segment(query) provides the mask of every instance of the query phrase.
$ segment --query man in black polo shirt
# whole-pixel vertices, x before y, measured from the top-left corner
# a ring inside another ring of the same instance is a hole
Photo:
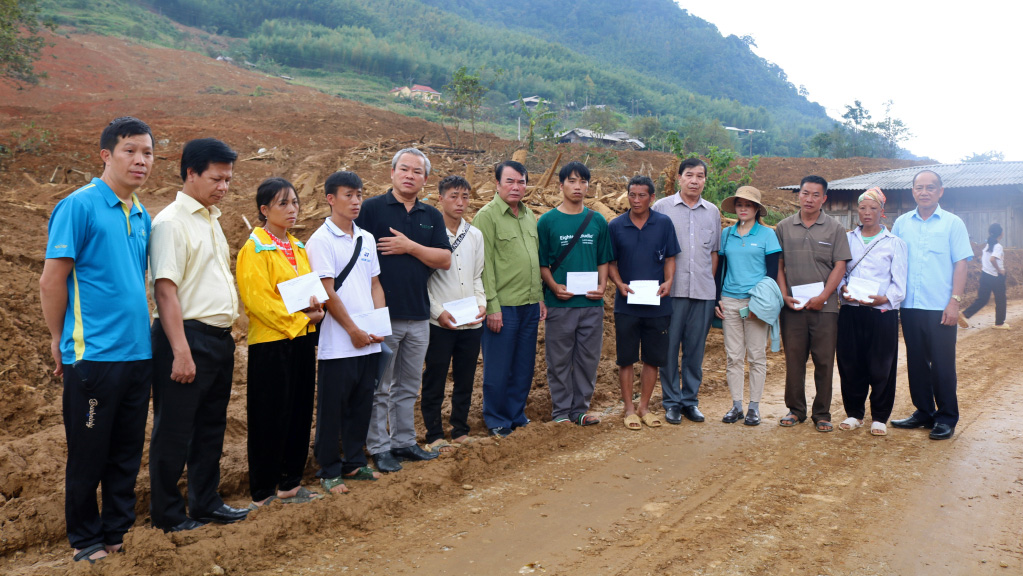
[[[630,210],[609,222],[609,232],[615,257],[609,267],[609,276],[617,289],[614,306],[617,359],[622,397],[625,407],[625,426],[631,430],[639,430],[643,421],[651,427],[661,427],[661,419],[648,406],[658,375],[658,369],[667,363],[668,347],[668,331],[672,312],[670,294],[675,268],[674,256],[681,251],[671,218],[650,209],[654,201],[654,184],[648,176],[634,176],[627,185]],[[629,294],[636,293],[630,284],[634,282],[657,283],[656,294],[659,303],[628,303]],[[638,409],[633,402],[634,364],[639,360],[642,343],[641,395]]]
[[[382,376],[374,398],[367,444],[375,465],[382,473],[401,470],[400,460],[429,460],[438,456],[417,446],[414,423],[414,405],[420,391],[423,365],[428,346],[430,309],[427,281],[434,269],[449,269],[451,261],[451,251],[442,214],[436,209],[417,200],[430,172],[430,161],[419,149],[409,148],[399,151],[392,159],[391,188],[383,195],[366,200],[356,221],[357,225],[373,235],[377,243],[381,272],[379,276],[390,314],[393,335],[385,337],[385,343],[394,353],[393,360]]]

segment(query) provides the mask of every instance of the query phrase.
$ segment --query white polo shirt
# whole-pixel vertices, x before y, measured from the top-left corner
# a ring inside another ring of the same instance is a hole
[[[306,244],[306,249],[313,272],[321,278],[336,278],[351,260],[357,237],[363,237],[359,258],[337,293],[350,316],[374,309],[371,289],[372,279],[381,273],[373,235],[353,224],[353,235],[346,234],[327,217],[323,226],[317,229]],[[354,347],[347,332],[328,312],[321,326],[318,348],[318,359],[325,360],[354,357],[380,352],[379,343],[359,348]]]

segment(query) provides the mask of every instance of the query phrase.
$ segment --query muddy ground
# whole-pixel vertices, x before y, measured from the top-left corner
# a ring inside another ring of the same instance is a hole
[[[281,175],[297,183],[304,206],[298,236],[308,238],[326,212],[318,184],[335,169],[354,169],[363,176],[372,195],[386,190],[390,155],[408,142],[430,149],[436,177],[465,173],[477,187],[477,207],[493,194],[487,167],[515,152],[519,143],[484,137],[480,154],[446,150],[442,128],[329,96],[187,52],[175,52],[108,38],[61,35],[40,65],[50,74],[39,87],[22,90],[0,85],[0,141],[13,151],[0,161],[0,398],[0,574],[214,574],[334,574],[346,572],[413,574],[538,573],[685,574],[1022,574],[1020,536],[1023,445],[1014,403],[1023,385],[1017,369],[1020,331],[992,332],[990,307],[973,319],[980,328],[961,331],[958,356],[962,418],[955,441],[935,443],[919,432],[894,431],[885,439],[872,438],[863,430],[817,434],[808,426],[782,431],[774,423],[784,413],[782,356],[770,354],[763,427],[726,426],[718,421],[729,405],[720,332],[711,331],[701,403],[709,422],[631,432],[620,424],[610,307],[594,405],[605,423],[585,429],[551,423],[542,349],[527,413],[534,423],[502,442],[484,438],[478,385],[470,422],[480,441],[438,461],[414,465],[373,485],[355,485],[352,494],[302,506],[273,506],[241,524],[168,536],[148,526],[147,456],[138,480],[138,524],[126,537],[127,553],[91,568],[70,563],[63,521],[63,472],[66,450],[60,410],[60,382],[53,379],[38,294],[47,218],[55,203],[100,171],[97,136],[110,118],[131,113],[152,124],[158,143],[156,169],[139,196],[153,215],[171,201],[181,181],[177,175],[181,145],[193,137],[217,136],[240,151],[231,193],[223,205],[225,234],[237,250],[249,233],[244,217],[254,221],[254,188],[265,176]],[[222,469],[221,492],[233,505],[247,505],[244,317],[233,330],[239,344]],[[754,179],[772,206],[785,212],[790,194],[771,190],[814,172],[833,179],[907,164],[883,160],[764,158]],[[668,154],[629,152],[595,167],[594,206],[611,214],[620,207],[623,177],[642,171],[655,177],[673,162]],[[592,149],[547,147],[526,158],[535,185],[556,157],[585,159]],[[1010,298],[1019,298],[1023,256],[1009,250]],[[541,212],[556,198],[556,186],[529,196]],[[902,369],[895,417],[911,409]],[[1020,325],[1023,308],[1013,301],[1008,323]],[[835,418],[844,418],[836,375]],[[974,294],[980,264],[973,262],[969,293]]]

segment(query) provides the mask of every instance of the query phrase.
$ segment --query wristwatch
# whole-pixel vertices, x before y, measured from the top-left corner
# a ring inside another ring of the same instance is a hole
[[[960,304],[962,303],[962,296],[955,294],[954,294],[950,297],[955,300]]]

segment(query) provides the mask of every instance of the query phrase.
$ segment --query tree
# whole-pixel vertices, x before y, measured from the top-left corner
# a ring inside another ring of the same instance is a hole
[[[861,102],[857,99],[852,106],[845,104],[846,112],[841,116],[846,120],[846,124],[849,128],[851,132],[852,156],[861,155],[858,144],[857,137],[860,131],[865,128],[871,118],[871,114],[862,106]]]
[[[583,112],[582,119],[583,124],[589,129],[602,136],[613,132],[619,128],[619,122],[613,111],[608,106],[601,106],[593,105]]]
[[[485,66],[481,66],[475,73],[469,72],[466,66],[461,66],[453,73],[451,82],[444,86],[444,90],[449,93],[448,105],[446,109],[454,116],[459,117],[466,114],[470,120],[473,139],[473,148],[476,148],[476,133],[475,124],[480,115],[480,111],[486,95],[498,77],[503,73],[498,69],[488,83],[482,80],[486,72]]]
[[[526,115],[528,128],[526,137],[528,150],[531,153],[535,151],[535,144],[538,132],[541,139],[550,141],[555,139],[554,127],[557,119],[556,113],[548,109],[546,101],[541,98],[540,102],[536,106],[531,109],[525,105],[521,95],[519,97],[519,108]]]
[[[993,150],[980,153],[974,153],[961,159],[961,162],[966,163],[981,162],[1000,161],[1004,161],[1004,152]]]
[[[0,0],[0,79],[11,81],[17,84],[36,84],[45,74],[37,73],[34,68],[34,63],[39,57],[42,48],[49,44],[38,33],[40,29],[39,12],[36,0]]]
[[[888,100],[885,105],[885,115],[882,120],[872,124],[868,124],[867,128],[879,137],[879,151],[881,156],[885,158],[897,158],[902,149],[900,144],[912,135],[901,119],[895,118],[891,115],[891,110],[894,104],[892,100]]]

